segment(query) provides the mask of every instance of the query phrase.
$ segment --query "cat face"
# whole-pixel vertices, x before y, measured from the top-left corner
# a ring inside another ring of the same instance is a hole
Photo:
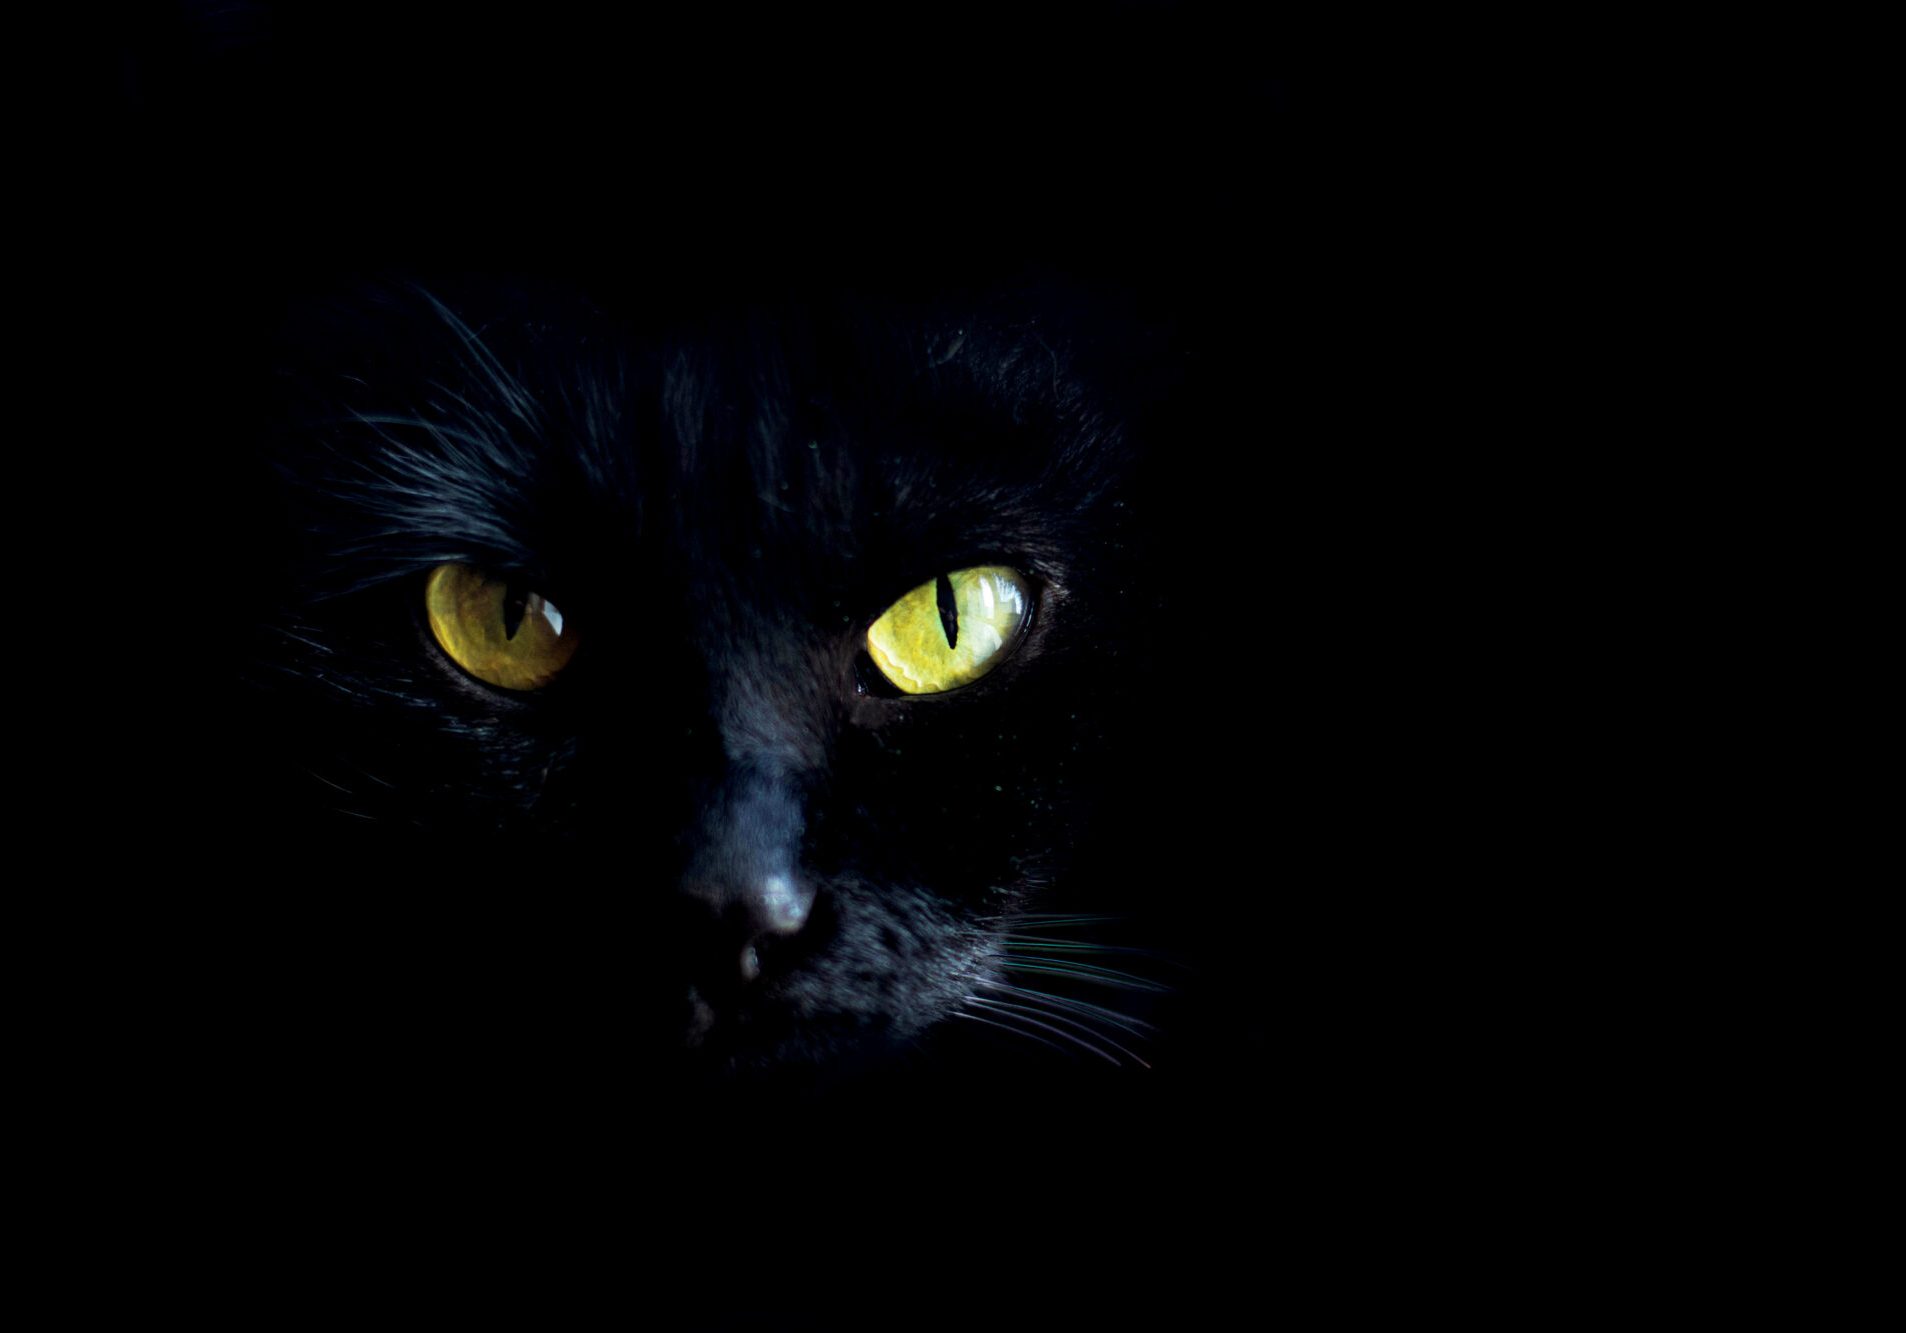
[[[1117,744],[1146,660],[1145,553],[1130,528],[1134,441],[1076,339],[1020,311],[819,305],[742,313],[689,328],[646,327],[565,299],[492,292],[457,300],[406,288],[303,311],[287,339],[266,509],[277,540],[255,554],[275,591],[249,653],[244,696],[259,782],[254,813],[306,884],[347,884],[408,939],[467,938],[471,919],[526,946],[484,979],[548,1017],[619,1032],[637,1049],[713,1070],[764,1069],[920,1044],[964,1025],[1121,1053],[1115,1014],[1033,982],[1030,969],[1085,974],[1028,946],[1057,906],[1103,785],[1122,781]],[[451,945],[428,954],[473,980],[485,965]]]

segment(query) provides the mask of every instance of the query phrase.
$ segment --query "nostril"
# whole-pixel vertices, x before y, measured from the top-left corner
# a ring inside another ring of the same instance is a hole
[[[767,875],[754,882],[746,919],[731,914],[727,919],[730,930],[739,928],[741,936],[730,935],[731,944],[725,955],[724,973],[730,985],[738,983],[744,987],[798,970],[802,960],[827,947],[836,929],[828,897],[804,880],[790,876]],[[779,924],[771,928],[767,923],[771,914]]]
[[[765,971],[783,971],[805,948],[816,903],[816,891],[804,880],[790,874],[776,872],[760,876],[750,883],[747,899],[749,935],[739,953],[738,972],[743,985],[757,981]]]

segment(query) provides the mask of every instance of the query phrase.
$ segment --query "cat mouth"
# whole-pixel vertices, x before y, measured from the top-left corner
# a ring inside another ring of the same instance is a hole
[[[677,1032],[681,1049],[690,1056],[715,1064],[749,1063],[781,1058],[788,1054],[797,1030],[791,1015],[780,1013],[778,1007],[758,997],[711,997],[699,987],[690,985],[684,993]]]
[[[708,995],[692,985],[684,993],[671,1041],[687,1066],[712,1074],[743,1074],[785,1068],[811,1068],[853,1053],[863,1053],[885,1046],[886,1025],[853,1012],[816,1012],[787,996],[767,993],[736,996]]]

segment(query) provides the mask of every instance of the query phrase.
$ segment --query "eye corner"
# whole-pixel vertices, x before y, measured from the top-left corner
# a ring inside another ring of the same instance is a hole
[[[856,698],[892,701],[904,699],[909,697],[889,680],[867,650],[864,628],[860,644],[854,653],[852,676]]]

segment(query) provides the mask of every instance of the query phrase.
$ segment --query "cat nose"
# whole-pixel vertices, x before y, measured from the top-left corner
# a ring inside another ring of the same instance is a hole
[[[813,891],[801,888],[791,876],[775,873],[761,877],[750,896],[750,905],[755,923],[762,932],[780,935],[794,935],[805,924],[813,903]]]
[[[797,935],[808,925],[815,900],[815,886],[797,868],[804,820],[797,786],[778,772],[740,764],[727,775],[717,795],[710,800],[698,836],[699,846],[684,876],[683,889],[713,911],[711,942],[726,939],[724,970],[750,982],[761,972],[761,954],[776,940]]]
[[[754,982],[763,971],[762,953],[772,951],[772,942],[799,934],[809,919],[816,895],[795,874],[769,873],[753,877],[724,891],[715,886],[704,886],[697,895],[716,908],[718,916],[708,924],[713,932],[706,937],[716,951],[702,956],[703,977],[719,991],[725,983],[731,987],[737,975],[742,983]]]
[[[690,894],[714,909],[716,919],[751,943],[771,937],[793,937],[807,925],[815,900],[814,890],[799,876],[784,871],[761,874],[743,874],[693,880],[689,887]]]
[[[762,876],[750,887],[746,901],[750,937],[740,951],[738,966],[742,982],[754,981],[762,970],[760,947],[771,937],[789,937],[798,934],[807,921],[814,901],[813,891],[804,888],[793,876],[775,873]]]

